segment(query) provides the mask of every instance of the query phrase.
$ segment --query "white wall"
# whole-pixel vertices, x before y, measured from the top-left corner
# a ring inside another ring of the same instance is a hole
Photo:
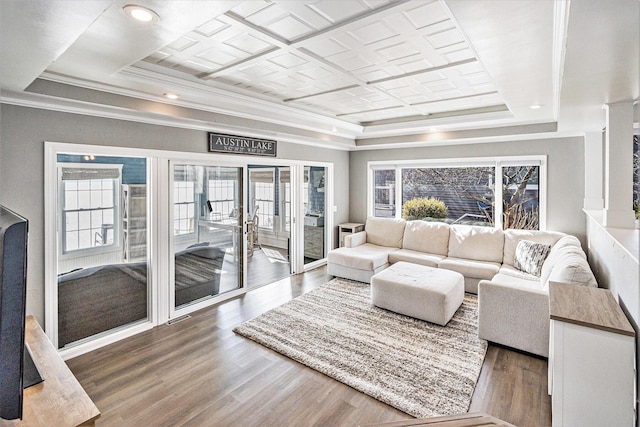
[[[589,212],[587,216],[588,248],[589,262],[600,287],[609,289],[619,302],[636,331],[636,366],[640,366],[640,341],[638,337],[640,321],[640,272],[639,263],[640,239],[638,230],[606,228],[601,223],[601,211],[597,212]],[[640,398],[640,371],[636,373],[636,398]],[[640,407],[640,400],[636,400],[636,405]]]
[[[40,323],[44,323],[44,141],[179,151],[207,154],[207,131],[193,130],[73,114],[2,104],[0,108],[2,124],[0,131],[0,203],[25,216],[30,220],[27,295],[27,312],[34,315]],[[281,142],[278,145],[278,158],[285,159],[329,162],[334,164],[335,190],[335,204],[337,208],[334,218],[335,224],[347,221],[349,216],[349,152]],[[251,129],[254,133],[260,129]]]
[[[350,221],[362,222],[366,219],[367,209],[367,161],[379,161],[433,159],[535,155],[547,155],[547,180],[548,184],[547,211],[547,229],[569,233],[579,238],[584,246],[586,242],[585,219],[582,211],[584,194],[584,144],[582,136],[569,138],[555,138],[519,141],[413,148],[358,151],[351,154],[350,165],[351,190],[350,195]]]

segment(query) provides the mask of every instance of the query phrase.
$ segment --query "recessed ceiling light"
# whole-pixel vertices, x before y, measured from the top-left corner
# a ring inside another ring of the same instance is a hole
[[[538,104],[534,104],[530,106],[530,109],[539,109],[543,106]]]
[[[126,15],[135,20],[140,22],[147,23],[155,21],[159,19],[159,15],[152,10],[142,6],[130,4],[123,7],[123,11],[127,14]]]
[[[179,98],[179,95],[172,93],[165,93],[163,96],[169,99],[174,100]]]

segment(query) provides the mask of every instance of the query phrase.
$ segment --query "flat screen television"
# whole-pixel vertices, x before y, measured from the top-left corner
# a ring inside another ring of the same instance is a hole
[[[25,348],[25,323],[28,221],[24,218],[0,205],[0,418],[8,420],[22,418],[23,402],[23,387],[42,381],[32,360],[29,353]]]

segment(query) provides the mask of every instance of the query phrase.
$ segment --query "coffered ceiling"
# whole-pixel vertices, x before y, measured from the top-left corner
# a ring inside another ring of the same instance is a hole
[[[486,107],[506,108],[491,79],[443,2],[393,2],[325,1],[309,2],[249,2],[240,4],[206,22],[134,65],[149,70],[182,72],[201,80],[205,84],[211,82],[263,96],[278,102],[359,124],[398,120],[403,121],[421,119],[430,114]]]
[[[562,102],[562,78],[574,78],[563,70],[572,13],[581,20],[597,14],[600,20],[627,20],[616,24],[633,25],[639,17],[626,18],[619,5],[634,5],[634,0],[606,2],[608,10],[600,10],[604,0],[584,0],[581,7],[567,1],[503,0],[319,0],[185,1],[138,0],[134,3],[153,9],[160,19],[147,25],[132,21],[122,8],[135,0],[72,0],[32,1],[2,0],[2,28],[2,86],[4,99],[21,92],[35,92],[33,81],[52,81],[196,109],[331,133],[357,139],[446,129],[543,124],[557,121]],[[174,102],[161,97],[167,91],[180,96]],[[635,33],[623,29],[615,44]],[[637,82],[628,95],[638,97]],[[606,69],[608,79],[619,78]]]

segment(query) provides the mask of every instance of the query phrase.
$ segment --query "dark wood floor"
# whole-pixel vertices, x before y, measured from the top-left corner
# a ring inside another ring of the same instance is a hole
[[[310,290],[330,279],[323,267],[301,275],[293,276],[250,292],[242,297],[196,312],[191,318],[169,326],[163,325],[152,330],[68,361],[69,366],[103,414],[97,426],[353,426],[378,422],[407,419],[411,417],[347,386],[233,333],[233,327]],[[546,392],[547,361],[490,344],[471,406],[470,411],[482,411],[519,426],[550,426],[550,400]]]
[[[286,277],[290,275],[290,264],[288,260],[288,254],[287,250],[263,245],[262,247],[256,248],[252,256],[248,258],[247,271],[249,282],[254,286],[259,286],[273,282]]]

